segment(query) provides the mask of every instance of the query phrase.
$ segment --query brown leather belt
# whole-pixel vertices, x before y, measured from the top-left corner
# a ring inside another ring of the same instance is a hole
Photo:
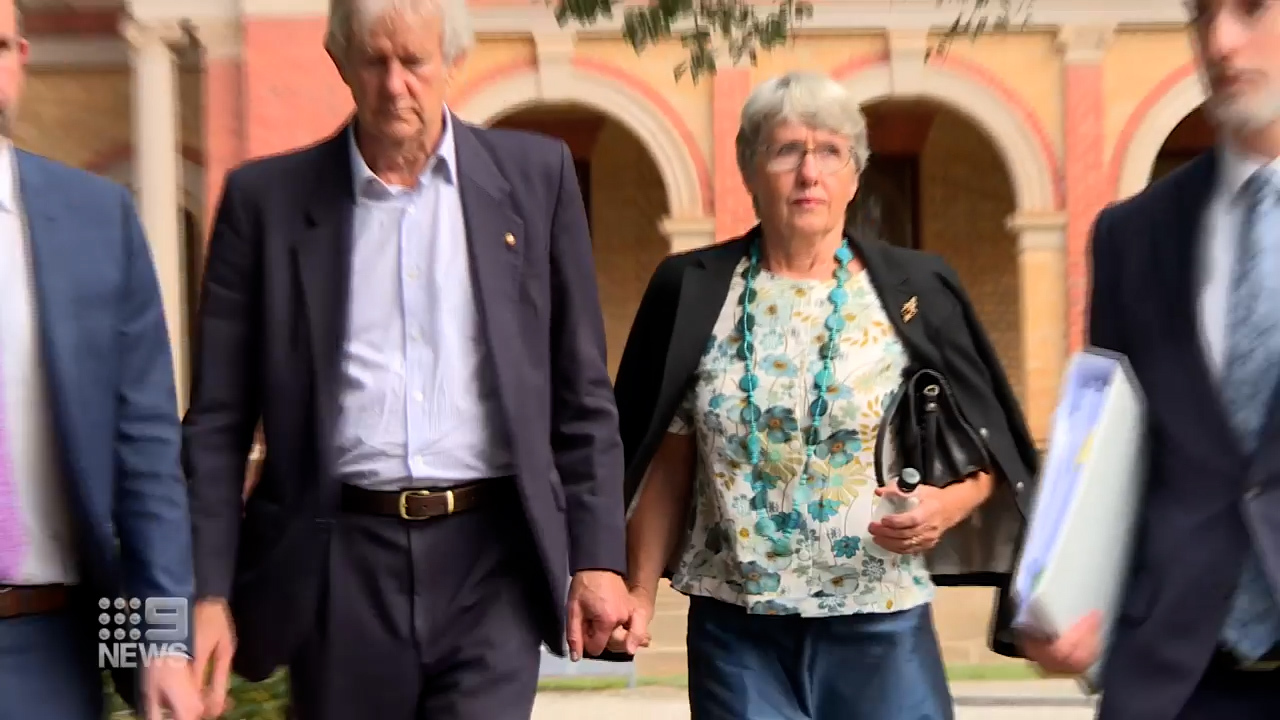
[[[423,520],[442,517],[473,509],[493,501],[509,486],[499,480],[486,480],[478,483],[447,489],[409,489],[397,491],[374,491],[347,484],[342,484],[341,497],[341,506],[344,511],[401,518],[405,520]]]
[[[1280,646],[1273,649],[1257,660],[1250,662],[1241,661],[1232,651],[1224,649],[1218,649],[1215,653],[1210,665],[1211,670],[1235,672],[1271,672],[1280,670]]]
[[[69,588],[65,585],[0,586],[0,619],[57,612],[68,606]]]

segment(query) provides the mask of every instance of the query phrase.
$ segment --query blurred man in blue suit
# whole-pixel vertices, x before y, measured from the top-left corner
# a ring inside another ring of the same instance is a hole
[[[179,460],[180,432],[168,336],[154,267],[128,191],[99,177],[14,149],[10,137],[28,51],[12,0],[0,0],[0,289],[0,567],[0,720],[95,720],[103,715],[103,692],[98,657],[100,600],[120,598],[192,598],[193,582],[189,516]],[[116,685],[127,697],[142,689],[141,705],[153,719],[166,709],[178,720],[198,718],[200,704],[188,659],[176,656],[145,663],[140,680],[119,672]]]

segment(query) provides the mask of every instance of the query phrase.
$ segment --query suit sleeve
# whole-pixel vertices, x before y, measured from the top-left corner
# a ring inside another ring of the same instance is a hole
[[[581,193],[568,147],[561,143],[559,189],[551,226],[550,253],[552,305],[551,325],[552,419],[551,438],[555,464],[565,490],[570,572],[597,569],[626,573],[623,497],[623,454],[616,407],[607,365],[605,335],[592,255],[592,246]]]
[[[189,480],[197,589],[200,598],[227,598],[231,591],[239,534],[247,459],[260,412],[260,392],[252,361],[258,354],[259,284],[260,248],[246,219],[246,204],[239,191],[236,173],[228,176],[210,240],[195,334],[190,404],[184,422],[183,463]]]
[[[1125,354],[1123,339],[1122,308],[1119,296],[1122,286],[1120,282],[1121,270],[1119,262],[1115,255],[1114,239],[1110,231],[1113,209],[1104,209],[1096,218],[1090,237],[1090,260],[1091,280],[1088,301],[1088,342],[1092,345]]]
[[[133,597],[191,598],[194,591],[189,509],[179,458],[181,438],[170,341],[155,267],[132,200],[122,189],[125,280],[118,316],[117,338],[120,355],[117,394],[115,459],[117,484],[113,519],[119,541],[126,591]]]

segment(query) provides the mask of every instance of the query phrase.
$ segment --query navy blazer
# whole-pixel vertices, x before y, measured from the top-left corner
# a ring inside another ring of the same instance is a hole
[[[333,434],[338,412],[341,349],[346,333],[354,194],[346,127],[318,145],[246,163],[228,175],[212,233],[198,321],[190,408],[185,419],[184,462],[191,485],[197,583],[200,596],[229,598],[238,633],[236,670],[248,679],[261,680],[286,661],[313,624],[340,487],[335,475]],[[511,438],[519,492],[547,583],[537,611],[545,644],[563,652],[568,575],[587,568],[625,572],[622,456],[586,215],[571,156],[564,142],[525,132],[479,128],[453,117],[459,183],[478,304],[507,434]],[[242,509],[246,457],[260,419],[266,444],[260,480]]]
[[[65,477],[83,592],[77,597],[92,629],[97,627],[98,598],[194,597],[194,585],[186,488],[180,469],[180,430],[169,337],[154,265],[129,192],[123,187],[91,173],[18,150],[19,193],[26,216],[33,266],[39,337],[61,467]],[[117,674],[117,689],[128,698],[134,688],[132,677]]]
[[[1274,403],[1254,456],[1246,456],[1233,432],[1205,356],[1197,318],[1202,223],[1217,177],[1217,157],[1210,151],[1154,183],[1134,197],[1106,208],[1094,223],[1091,254],[1093,278],[1089,311],[1090,343],[1126,354],[1147,399],[1150,456],[1146,493],[1141,509],[1129,582],[1116,623],[1103,681],[1102,718],[1122,720],[1173,720],[1198,683],[1214,653],[1249,548],[1255,543],[1273,586],[1280,585],[1280,405]]]

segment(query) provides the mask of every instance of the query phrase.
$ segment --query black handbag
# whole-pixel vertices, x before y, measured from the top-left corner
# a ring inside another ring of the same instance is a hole
[[[904,372],[904,381],[884,412],[875,447],[876,482],[882,487],[895,480],[903,468],[912,468],[920,472],[920,484],[943,487],[978,472],[991,472],[991,464],[985,429],[975,429],[965,417],[945,377],[939,372],[928,369]]]

